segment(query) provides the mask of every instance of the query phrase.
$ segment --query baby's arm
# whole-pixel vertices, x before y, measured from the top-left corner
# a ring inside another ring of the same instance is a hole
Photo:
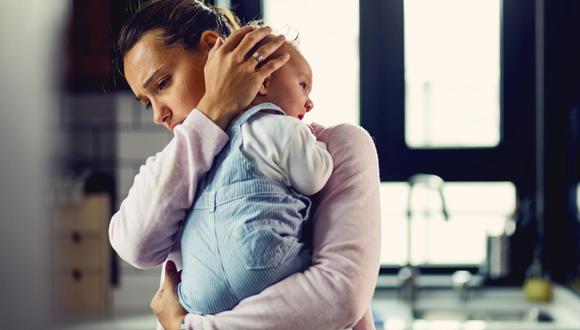
[[[324,142],[317,141],[309,126],[300,122],[299,125],[294,126],[294,130],[287,142],[280,158],[279,165],[293,187],[298,191],[305,195],[314,195],[323,188],[331,174],[333,169],[333,163],[332,158]]]
[[[305,195],[313,195],[323,188],[332,172],[333,162],[324,142],[318,141],[307,125],[295,118],[276,114],[260,113],[251,118],[242,129],[244,137],[244,150],[262,172],[271,178],[278,179]]]
[[[210,168],[214,158],[228,141],[227,134],[199,111],[193,110],[183,123],[174,129],[174,137],[166,147],[154,156],[149,158],[140,169],[128,194],[117,213],[113,215],[109,227],[109,237],[111,244],[120,257],[135,267],[144,268],[157,266],[166,260],[181,227],[181,221],[192,204],[198,181]]]

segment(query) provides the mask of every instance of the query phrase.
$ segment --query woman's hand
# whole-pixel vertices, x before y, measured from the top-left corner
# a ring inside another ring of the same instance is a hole
[[[175,265],[172,261],[167,261],[165,268],[165,280],[153,297],[150,306],[161,324],[166,330],[179,330],[187,312],[180,304],[177,294],[177,286],[180,281],[180,272],[178,272]]]
[[[259,42],[271,33],[271,29],[267,27],[260,27],[246,26],[234,32],[224,41],[218,38],[213,47],[209,52],[204,71],[206,89],[205,94],[196,107],[203,112],[219,126],[224,130],[231,120],[242,110],[247,107],[257,94],[265,78],[275,71],[287,62],[289,58],[289,54],[283,54],[275,57],[269,58],[284,42],[284,37],[280,36],[260,46],[256,51],[265,61],[260,65],[259,59],[248,54]]]

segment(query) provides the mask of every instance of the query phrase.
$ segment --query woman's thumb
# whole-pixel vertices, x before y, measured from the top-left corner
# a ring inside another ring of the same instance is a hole
[[[175,263],[172,261],[167,261],[165,267],[165,283],[172,286],[176,285],[179,281],[179,276]]]

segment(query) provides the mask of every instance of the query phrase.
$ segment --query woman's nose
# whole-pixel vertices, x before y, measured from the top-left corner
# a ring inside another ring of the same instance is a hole
[[[305,108],[306,112],[307,112],[311,111],[314,105],[312,101],[309,99],[308,99],[305,105]]]
[[[164,126],[164,124],[168,122],[171,117],[171,111],[165,106],[158,104],[152,104],[153,114],[153,122],[156,124]]]

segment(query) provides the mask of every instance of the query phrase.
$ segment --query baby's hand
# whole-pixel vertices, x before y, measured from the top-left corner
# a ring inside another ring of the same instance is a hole
[[[318,140],[319,140],[321,135],[322,135],[325,130],[325,127],[320,125],[316,123],[310,123],[312,124],[308,125],[309,128],[312,133],[316,138]]]

